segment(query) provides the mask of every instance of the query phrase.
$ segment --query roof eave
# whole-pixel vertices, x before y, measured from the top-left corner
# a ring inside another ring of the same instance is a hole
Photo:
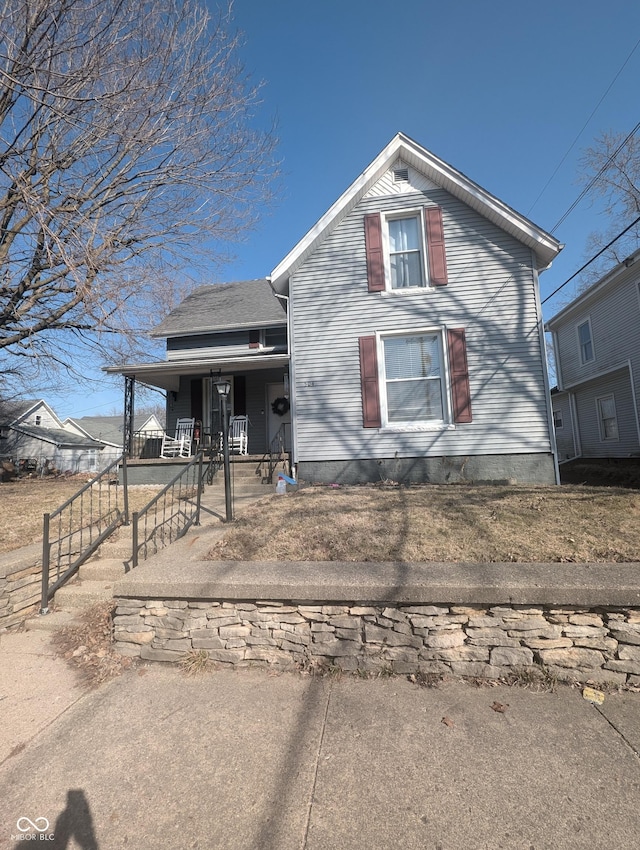
[[[448,164],[402,133],[398,133],[384,149],[297,244],[273,271],[270,276],[272,287],[281,294],[287,293],[289,276],[301,261],[338,221],[346,214],[383,174],[396,158],[401,157],[444,189],[460,199],[531,248],[537,261],[537,268],[542,271],[547,268],[563,247],[560,242]]]

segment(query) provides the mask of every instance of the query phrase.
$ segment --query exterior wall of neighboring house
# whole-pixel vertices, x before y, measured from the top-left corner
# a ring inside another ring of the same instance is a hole
[[[574,439],[573,416],[571,405],[571,399],[568,393],[559,392],[552,394],[552,401],[554,424],[556,440],[559,462],[562,463],[575,457],[576,453],[576,447]]]
[[[13,430],[7,441],[6,453],[16,460],[19,468],[39,473],[49,471],[80,473],[90,473],[99,471],[102,466],[102,454],[99,449],[80,446],[76,447],[58,446],[44,440],[40,440]]]
[[[314,253],[295,272],[290,282],[294,369],[296,454],[300,478],[321,481],[352,481],[396,478],[437,481],[510,479],[554,483],[555,477],[545,365],[537,292],[537,279],[530,250],[484,217],[412,171],[412,183],[395,194],[388,174],[355,205]],[[446,258],[446,285],[394,290],[369,291],[364,217],[374,213],[382,213],[383,241],[386,217],[417,209],[424,218],[434,208],[441,210]],[[441,357],[444,421],[436,426],[385,423],[384,340],[400,332],[409,335],[424,332],[436,341]],[[361,338],[369,338],[377,356],[377,373],[368,378],[382,405],[382,423],[363,427],[363,397],[359,347]],[[457,332],[460,345],[465,341],[472,421],[456,416],[456,388],[462,387],[466,378],[457,374],[465,361],[450,346],[450,330]]]
[[[640,434],[638,403],[640,393],[640,251],[627,260],[577,298],[547,324],[553,334],[558,382],[573,405],[575,440],[579,456],[599,458],[640,456]]]

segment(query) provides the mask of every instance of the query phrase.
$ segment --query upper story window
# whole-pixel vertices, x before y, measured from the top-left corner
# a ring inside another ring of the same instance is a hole
[[[585,364],[594,360],[595,359],[592,335],[591,324],[589,318],[586,321],[578,325],[577,330],[581,362]]]
[[[34,425],[39,426],[42,424],[42,416],[40,415],[35,415]]]
[[[364,229],[368,288],[370,292],[399,291],[415,290],[446,285],[448,283],[442,212],[440,207],[430,205],[424,207],[364,215]]]
[[[388,277],[390,289],[401,289],[413,287],[421,287],[425,285],[424,264],[423,260],[424,248],[422,217],[419,213],[406,217],[387,219],[388,257],[389,273]]]

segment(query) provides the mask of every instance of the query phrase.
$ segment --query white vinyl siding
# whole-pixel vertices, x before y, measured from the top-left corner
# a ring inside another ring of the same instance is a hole
[[[551,450],[547,401],[531,251],[442,189],[387,197],[371,193],[353,209],[297,271],[291,281],[298,461],[337,459],[547,452]],[[465,327],[473,419],[464,429],[398,431],[363,428],[358,338],[376,333],[383,336],[402,330],[419,332],[426,327]],[[443,213],[449,286],[406,292],[402,298],[368,293],[364,237],[363,214],[373,212],[398,213],[430,204],[441,206]]]
[[[579,427],[581,454],[585,457],[625,457],[638,454],[640,447],[633,393],[628,368],[623,368],[598,379],[586,383],[573,390]],[[601,403],[607,399],[614,399],[614,408],[607,402]]]

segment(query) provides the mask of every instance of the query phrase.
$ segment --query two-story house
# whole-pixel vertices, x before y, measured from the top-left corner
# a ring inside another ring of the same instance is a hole
[[[259,454],[267,448],[275,429],[290,421],[290,449],[299,479],[315,482],[420,481],[440,482],[505,480],[546,483],[558,480],[537,274],[548,267],[561,248],[557,240],[407,136],[398,134],[265,280],[201,287],[172,312],[154,333],[167,339],[166,361],[109,369],[168,390],[168,431],[179,416],[191,416],[213,424],[211,378],[220,375],[232,380],[232,413],[249,415],[249,452]]]
[[[638,412],[638,399],[640,395],[640,250],[638,250],[578,296],[547,322],[547,329],[552,333],[558,388],[552,392],[553,413],[560,462],[580,457],[591,458],[640,456],[640,422]]]

